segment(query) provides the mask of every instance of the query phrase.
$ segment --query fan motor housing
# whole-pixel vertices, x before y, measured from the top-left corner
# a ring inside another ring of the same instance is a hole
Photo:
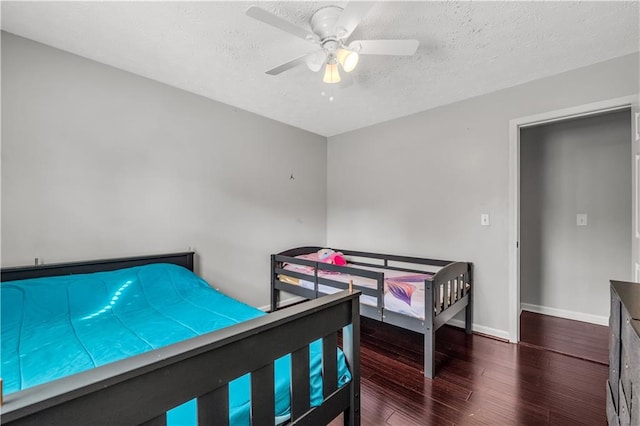
[[[337,40],[337,33],[336,24],[343,11],[343,8],[336,6],[328,6],[319,9],[313,14],[310,20],[310,24],[313,32],[319,36],[321,41],[328,39],[333,41]],[[324,47],[328,47],[323,44]]]

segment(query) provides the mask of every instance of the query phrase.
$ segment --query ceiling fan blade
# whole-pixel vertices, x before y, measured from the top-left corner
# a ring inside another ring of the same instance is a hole
[[[419,45],[418,40],[411,39],[409,40],[361,40],[353,41],[348,46],[360,54],[365,55],[386,55],[409,56],[414,55]]]
[[[359,24],[369,11],[373,7],[374,3],[357,1],[351,1],[345,7],[336,24],[337,34],[340,39],[347,39]]]
[[[298,26],[275,15],[261,8],[253,6],[246,10],[247,15],[255,19],[288,33],[303,39],[314,42],[318,41],[318,36],[310,31]]]
[[[266,74],[271,75],[277,75],[283,72],[300,65],[305,63],[307,55],[303,56],[299,57],[278,66],[267,71],[266,70]]]

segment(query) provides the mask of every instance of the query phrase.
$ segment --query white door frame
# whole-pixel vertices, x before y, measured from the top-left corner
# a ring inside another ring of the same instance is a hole
[[[520,341],[520,315],[521,311],[520,292],[520,252],[519,248],[520,230],[520,129],[532,126],[576,118],[589,116],[632,107],[638,103],[638,96],[634,95],[592,103],[577,106],[514,119],[509,124],[509,239],[509,339],[513,344]]]

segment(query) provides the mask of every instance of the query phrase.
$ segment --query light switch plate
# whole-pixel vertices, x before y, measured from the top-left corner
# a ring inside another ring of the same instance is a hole
[[[490,226],[490,216],[488,213],[484,213],[482,214],[481,215],[481,225],[484,226]]]
[[[587,226],[587,214],[585,213],[580,213],[576,215],[576,225],[579,226]]]

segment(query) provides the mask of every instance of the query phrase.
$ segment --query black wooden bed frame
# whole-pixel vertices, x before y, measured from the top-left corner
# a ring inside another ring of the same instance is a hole
[[[473,306],[472,301],[473,287],[472,264],[468,262],[458,262],[339,249],[335,250],[343,253],[351,265],[367,266],[416,273],[424,273],[425,269],[415,269],[405,265],[415,265],[442,268],[429,279],[425,280],[425,320],[401,314],[384,309],[384,273],[344,266],[340,266],[296,258],[296,256],[317,252],[323,247],[298,247],[271,256],[271,308],[274,312],[279,306],[280,290],[309,299],[314,299],[324,295],[319,289],[320,284],[340,289],[348,289],[350,284],[318,276],[318,270],[334,271],[377,280],[377,285],[375,289],[355,285],[352,287],[365,295],[376,297],[377,307],[361,304],[361,312],[363,316],[424,334],[424,376],[433,379],[435,375],[435,331],[464,309],[465,313],[465,330],[468,335],[472,333]],[[314,289],[307,289],[301,286],[284,282],[279,279],[280,275],[293,277],[314,283]],[[283,263],[297,264],[312,267],[314,271],[313,275],[283,269]],[[430,316],[428,307],[432,307]]]
[[[198,425],[228,425],[228,382],[247,373],[251,372],[251,423],[258,425],[273,425],[275,421],[274,408],[274,360],[291,352],[291,417],[287,424],[304,425],[326,424],[342,413],[345,425],[360,425],[360,333],[358,292],[344,292],[295,306],[258,318],[106,365],[7,395],[1,410],[2,425],[139,425],[153,426],[166,424],[166,411],[197,397]],[[50,276],[105,271],[154,263],[173,263],[193,270],[193,252],[2,269],[1,281]],[[309,360],[309,343],[323,338],[323,404],[318,407],[310,407]],[[338,331],[342,331],[342,346],[352,377],[351,382],[341,388],[337,388],[337,367],[336,352]]]

